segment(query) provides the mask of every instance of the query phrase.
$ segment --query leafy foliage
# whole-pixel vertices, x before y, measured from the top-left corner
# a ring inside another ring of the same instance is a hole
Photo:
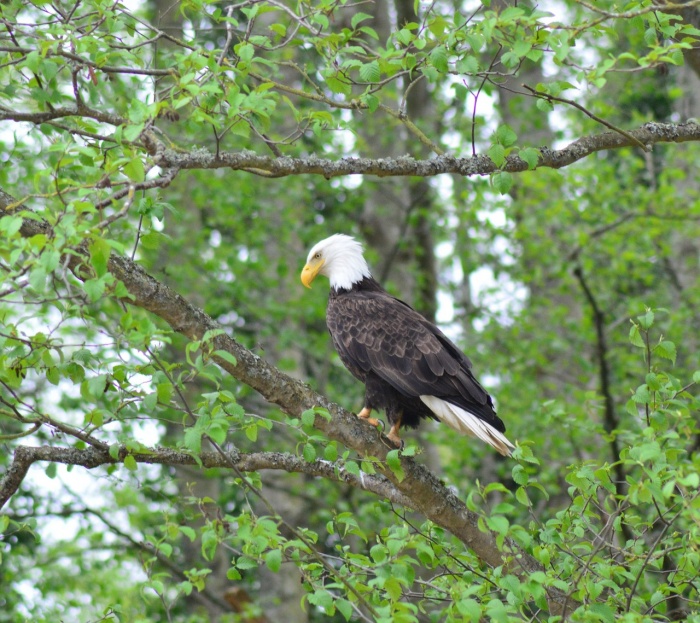
[[[0,8],[5,32],[0,39],[0,280],[0,501],[0,621],[190,621],[211,620],[454,621],[700,621],[698,350],[700,188],[696,182],[697,143],[662,145],[695,126],[677,124],[698,96],[685,72],[692,71],[699,25],[673,5],[564,2],[559,16],[528,3],[276,2],[145,4],[8,0]],[[358,432],[326,405],[304,404],[279,371],[302,378],[331,399],[357,411],[362,393],[334,356],[323,324],[325,293],[302,293],[296,276],[310,244],[336,230],[359,234],[369,243],[368,257],[390,289],[430,310],[438,300],[455,313],[443,319],[493,393],[518,449],[511,463],[446,430],[425,425],[401,452],[367,453]],[[415,461],[429,464],[449,488],[438,489],[442,508],[428,507],[415,493]],[[204,313],[166,315],[170,289],[219,322],[201,333],[189,330]],[[439,522],[453,504],[463,504],[469,539]],[[147,308],[115,264],[132,275],[149,272]],[[249,378],[264,359],[267,384],[261,398]],[[567,153],[586,152],[558,165],[553,150],[577,138]],[[645,123],[652,152],[630,131]],[[476,542],[484,538],[496,559],[487,560]],[[399,181],[349,176],[363,171]],[[234,353],[224,340],[230,334],[242,348]]]

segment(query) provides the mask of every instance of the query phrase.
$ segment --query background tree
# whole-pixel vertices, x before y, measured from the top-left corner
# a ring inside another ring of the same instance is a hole
[[[10,0],[1,4],[0,69],[0,232],[0,437],[3,447],[0,621],[375,620],[698,620],[700,437],[698,427],[698,244],[697,123],[697,1],[678,4],[561,2],[551,13],[532,3],[299,2],[247,1],[228,5],[195,1],[127,6],[95,0],[51,3]],[[367,241],[373,272],[395,293],[440,322],[472,358],[519,447],[512,462],[442,427],[424,425],[401,454],[345,409],[358,409],[362,392],[332,351],[324,324],[325,288],[303,293],[297,277],[310,245],[339,230]]]

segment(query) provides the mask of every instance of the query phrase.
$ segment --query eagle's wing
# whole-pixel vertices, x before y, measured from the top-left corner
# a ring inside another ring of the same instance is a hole
[[[471,362],[439,329],[403,302],[383,292],[355,292],[340,297],[328,311],[328,326],[341,359],[350,369],[354,366],[366,372],[371,371],[405,395],[418,397],[423,395],[434,396],[454,402],[489,421],[496,417],[489,394],[485,391],[471,373]]]

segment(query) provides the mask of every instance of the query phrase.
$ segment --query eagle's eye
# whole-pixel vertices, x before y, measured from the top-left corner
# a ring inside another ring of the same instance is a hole
[[[321,253],[319,252],[314,255],[314,259],[320,259],[321,257]]]

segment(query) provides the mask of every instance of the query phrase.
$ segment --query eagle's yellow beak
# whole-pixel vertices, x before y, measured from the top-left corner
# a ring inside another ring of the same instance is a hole
[[[319,259],[308,262],[303,269],[301,275],[301,280],[304,286],[311,289],[311,284],[316,277],[319,273],[323,266],[325,262],[324,260],[319,258]]]

